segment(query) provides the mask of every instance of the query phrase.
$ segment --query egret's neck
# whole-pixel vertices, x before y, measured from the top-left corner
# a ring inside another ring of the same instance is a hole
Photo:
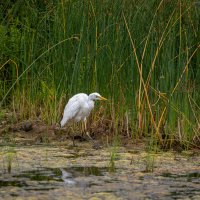
[[[88,101],[93,101],[94,103],[94,100],[90,94],[88,97]]]
[[[94,101],[91,97],[90,95],[88,98],[88,104],[91,108],[92,110],[94,107]]]

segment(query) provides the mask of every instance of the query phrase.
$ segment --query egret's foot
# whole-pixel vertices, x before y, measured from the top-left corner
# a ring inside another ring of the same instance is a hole
[[[76,147],[75,140],[74,136],[72,137],[73,147]]]
[[[73,148],[77,148],[79,146],[76,144],[70,143],[72,144],[69,144],[68,148],[73,149]]]
[[[77,145],[73,139],[72,142],[69,146],[72,147],[70,148],[77,147]]]
[[[86,134],[92,143],[94,145],[92,147],[95,149],[101,149],[102,147],[97,141],[96,143],[87,131]]]
[[[89,132],[86,132],[86,134],[91,141],[93,141],[93,139],[90,135]]]

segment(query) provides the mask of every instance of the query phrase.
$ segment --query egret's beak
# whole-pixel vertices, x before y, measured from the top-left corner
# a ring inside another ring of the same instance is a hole
[[[105,98],[101,96],[100,95],[99,100],[109,100]]]

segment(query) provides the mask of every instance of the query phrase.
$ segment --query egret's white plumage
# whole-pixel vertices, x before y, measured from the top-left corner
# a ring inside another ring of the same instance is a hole
[[[94,101],[97,100],[107,100],[98,93],[92,93],[88,96],[87,94],[83,93],[79,93],[70,98],[68,102],[65,107],[63,117],[60,124],[62,128],[67,122],[72,121],[78,122],[82,120],[84,120],[84,122],[89,115],[91,111],[94,107]]]

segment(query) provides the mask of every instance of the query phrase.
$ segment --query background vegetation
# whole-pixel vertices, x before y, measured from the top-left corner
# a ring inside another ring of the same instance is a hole
[[[63,106],[71,95],[80,92],[90,93],[96,91],[109,99],[108,103],[102,104],[99,110],[93,117],[92,123],[106,124],[110,132],[122,134],[136,138],[143,136],[155,139],[162,145],[170,146],[178,141],[185,147],[199,144],[200,120],[200,33],[200,4],[193,0],[130,0],[15,0],[7,0],[0,4],[0,81],[0,92],[1,108],[6,107],[10,109],[18,120],[39,118],[49,124],[58,123],[62,114]]]

